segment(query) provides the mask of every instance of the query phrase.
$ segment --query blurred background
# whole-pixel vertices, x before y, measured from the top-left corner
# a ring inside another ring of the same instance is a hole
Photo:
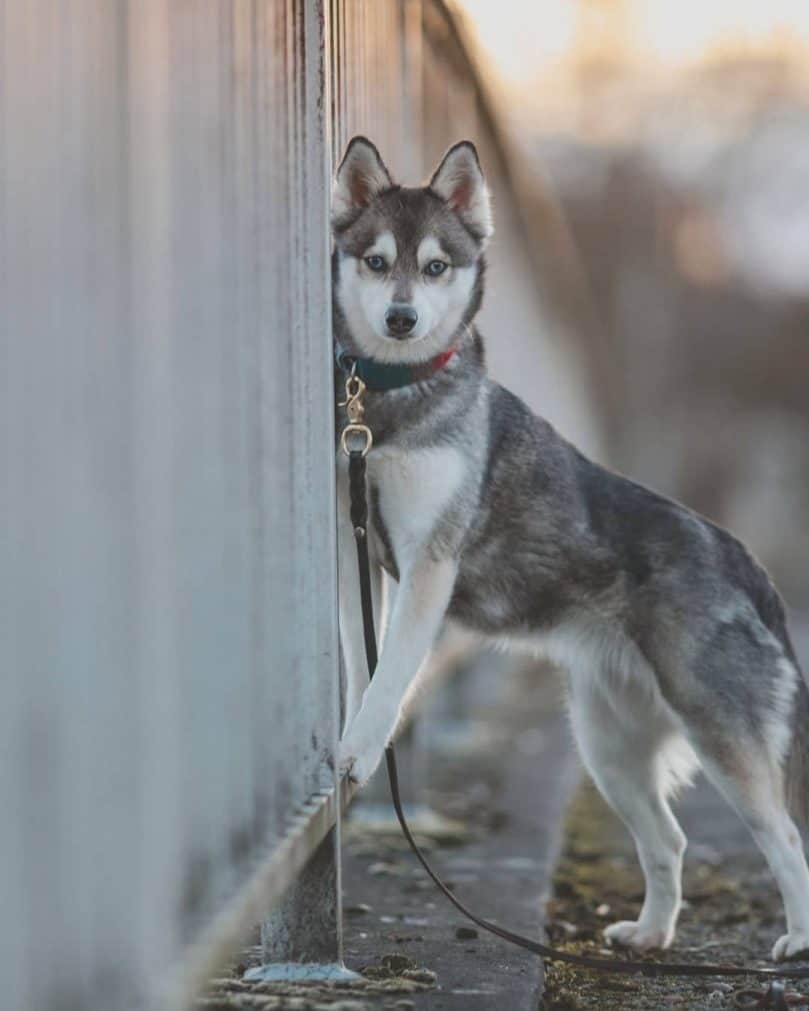
[[[738,533],[772,572],[800,624],[795,636],[806,642],[809,619],[809,55],[809,6],[801,0],[721,0],[680,6],[664,0],[514,0],[507,4],[463,0],[463,7],[497,84],[516,144],[557,201],[576,248],[601,343],[591,351],[606,420],[610,461],[619,469],[674,496]]]

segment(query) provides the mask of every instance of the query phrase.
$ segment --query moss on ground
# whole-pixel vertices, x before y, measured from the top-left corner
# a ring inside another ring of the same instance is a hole
[[[588,781],[579,789],[567,817],[565,848],[554,878],[554,897],[548,904],[548,933],[553,945],[569,951],[611,957],[621,953],[604,947],[603,928],[616,920],[637,918],[643,895],[643,881],[627,832]],[[766,957],[780,926],[780,900],[770,879],[753,857],[748,865],[736,860],[731,867],[716,853],[713,860],[687,859],[684,880],[685,905],[673,951],[646,956],[651,961],[730,962],[769,966]],[[740,980],[626,977],[595,974],[560,963],[548,964],[543,1011],[579,1011],[583,1009],[708,1009],[733,1006],[734,992],[746,987],[762,988],[755,980]]]

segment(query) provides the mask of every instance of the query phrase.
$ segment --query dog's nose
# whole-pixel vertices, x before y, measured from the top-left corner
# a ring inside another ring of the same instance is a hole
[[[417,323],[418,317],[416,310],[407,304],[393,303],[385,313],[385,322],[391,335],[397,338],[402,338],[411,332]]]

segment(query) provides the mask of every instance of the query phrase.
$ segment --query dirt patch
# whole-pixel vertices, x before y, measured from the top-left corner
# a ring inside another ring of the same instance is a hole
[[[616,920],[636,919],[643,897],[643,880],[627,832],[589,782],[582,785],[572,803],[567,820],[564,850],[554,878],[554,897],[548,904],[547,930],[553,945],[569,951],[612,957],[616,952],[604,946],[603,928]],[[774,939],[783,928],[780,899],[770,876],[752,852],[749,861],[737,853],[730,861],[708,846],[691,845],[684,871],[684,906],[675,946],[671,952],[647,956],[650,961],[729,962],[771,967],[767,959]],[[727,980],[652,979],[594,974],[558,963],[548,963],[542,1010],[551,1011],[615,1008],[648,1009],[709,1009],[733,1006],[734,993],[743,988],[761,989],[760,981]]]

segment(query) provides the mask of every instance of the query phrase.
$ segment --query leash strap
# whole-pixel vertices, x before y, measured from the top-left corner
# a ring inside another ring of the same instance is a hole
[[[397,767],[393,745],[386,746],[385,755],[393,806],[403,834],[418,861],[438,889],[460,913],[482,929],[510,943],[547,959],[566,963],[601,972],[616,974],[642,974],[649,977],[673,976],[682,977],[752,977],[773,981],[766,992],[750,990],[739,991],[735,996],[741,1000],[735,1006],[749,1009],[809,1006],[809,996],[787,993],[780,979],[809,979],[809,968],[780,969],[743,967],[739,965],[681,963],[599,958],[559,950],[505,928],[473,912],[462,903],[441,879],[421,851],[412,834],[404,814],[400,794]],[[369,677],[373,678],[378,658],[374,622],[367,532],[366,459],[363,450],[353,448],[348,454],[350,514],[356,540],[364,638]]]

